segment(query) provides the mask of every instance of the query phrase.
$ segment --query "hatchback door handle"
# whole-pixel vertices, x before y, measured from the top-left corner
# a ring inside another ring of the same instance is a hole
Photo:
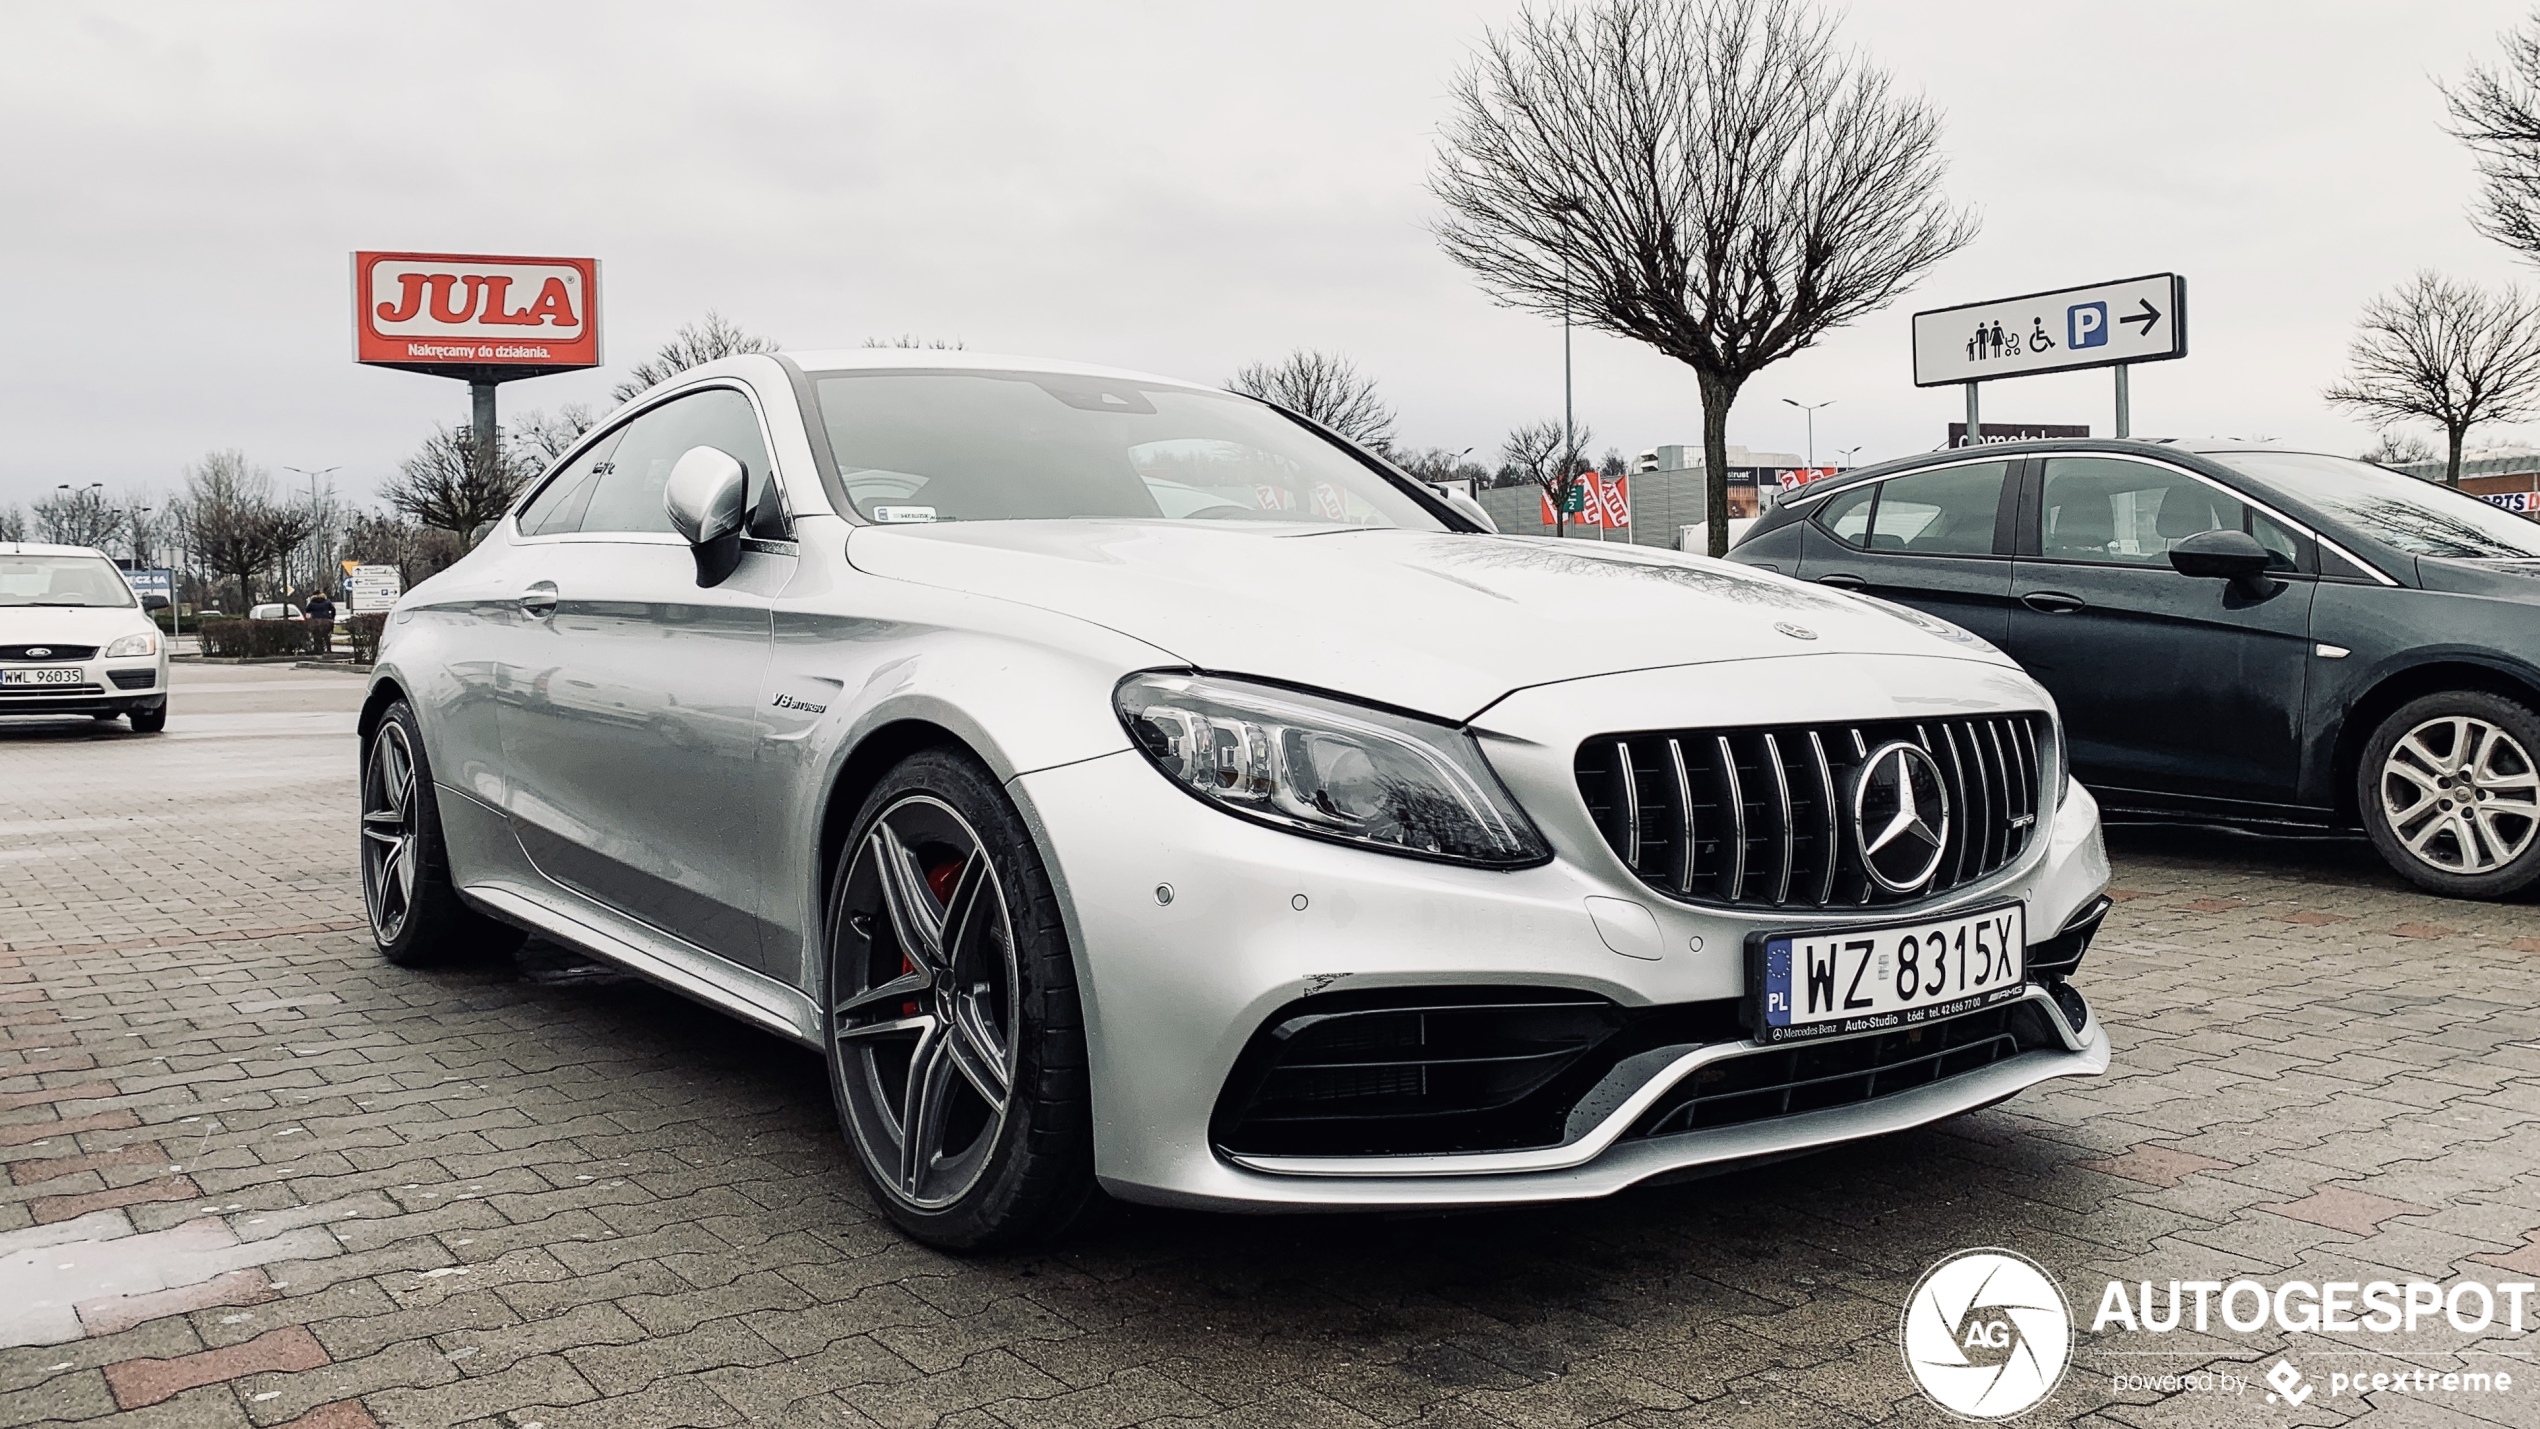
[[[1816,578],[1818,583],[1841,589],[1858,590],[1865,588],[1868,583],[1861,576],[1845,573],[1830,573]]]
[[[2086,608],[2086,602],[2080,598],[2066,593],[2051,591],[2037,591],[2025,594],[2021,598],[2024,604],[2035,610],[2046,613],[2070,613]]]
[[[533,619],[543,619],[553,614],[558,606],[560,598],[558,587],[552,582],[542,581],[532,585],[519,596],[518,603],[521,609]]]

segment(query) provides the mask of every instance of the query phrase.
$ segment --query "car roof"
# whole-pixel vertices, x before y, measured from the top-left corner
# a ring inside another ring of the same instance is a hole
[[[0,553],[16,555],[78,555],[105,558],[101,550],[83,546],[22,542],[0,542]]]
[[[2316,453],[2261,440],[2209,437],[2183,439],[2067,438],[1984,444],[1980,447],[1945,448],[1890,459],[1812,482],[1782,504],[1807,501],[1890,475],[1952,461],[2065,453],[2103,453],[2174,459],[2182,454],[2209,458],[2242,451],[2341,456],[2337,453]]]
[[[1019,372],[1099,378],[1204,391],[1222,390],[1214,385],[1133,370],[1048,358],[944,349],[858,348],[783,352],[781,356],[809,374],[884,371],[931,371],[962,370]]]

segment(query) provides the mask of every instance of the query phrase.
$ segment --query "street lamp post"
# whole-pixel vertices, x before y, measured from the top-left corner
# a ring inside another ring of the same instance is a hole
[[[1802,403],[1790,398],[1783,398],[1784,403],[1799,408],[1806,414],[1807,426],[1807,464],[1813,471],[1813,419],[1815,411],[1834,404],[1834,399],[1816,403]]]

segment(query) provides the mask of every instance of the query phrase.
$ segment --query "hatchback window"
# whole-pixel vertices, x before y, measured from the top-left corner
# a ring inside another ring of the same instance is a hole
[[[756,514],[768,506],[769,460],[751,402],[738,391],[721,387],[688,395],[642,413],[626,425],[601,464],[577,528],[585,533],[674,532],[662,495],[673,466],[691,447],[712,446],[738,459],[748,474],[747,509]],[[764,534],[753,521],[753,534]]]
[[[1237,396],[1121,379],[1013,372],[878,372],[827,376],[818,382],[820,411],[848,498],[860,517],[882,523],[1074,518],[1297,522],[1439,530],[1443,525],[1413,498],[1336,444],[1263,404]]]
[[[0,606],[38,606],[129,607],[136,603],[116,569],[102,558],[92,556],[50,555],[0,555]]]
[[[1990,555],[1994,549],[1995,525],[2008,462],[1986,462],[1913,473],[1883,483],[1871,521],[1868,544],[1871,550],[1944,555]]]
[[[2046,462],[2042,496],[2041,553],[2047,559],[2123,564],[2167,566],[2169,548],[2190,536],[2213,530],[2246,530],[2246,507],[2242,502],[2183,472],[2125,459],[2097,457],[2055,457]]]

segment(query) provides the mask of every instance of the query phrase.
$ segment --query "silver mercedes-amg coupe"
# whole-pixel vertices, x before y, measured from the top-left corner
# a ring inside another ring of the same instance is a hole
[[[2068,776],[2052,701],[1998,650],[1941,619],[1761,571],[1637,546],[1497,536],[1483,517],[1298,415],[1196,384],[1078,365],[960,353],[857,352],[738,356],[681,374],[595,428],[454,566],[408,592],[390,618],[361,722],[363,886],[381,952],[408,965],[543,934],[824,1054],[839,1118],[880,1203],[915,1237],[964,1248],[1051,1234],[1093,1194],[1220,1208],[1389,1208],[1571,1199],[1919,1125],[2108,1064],[2108,1038],[2069,980],[2108,907],[2097,806]]]

